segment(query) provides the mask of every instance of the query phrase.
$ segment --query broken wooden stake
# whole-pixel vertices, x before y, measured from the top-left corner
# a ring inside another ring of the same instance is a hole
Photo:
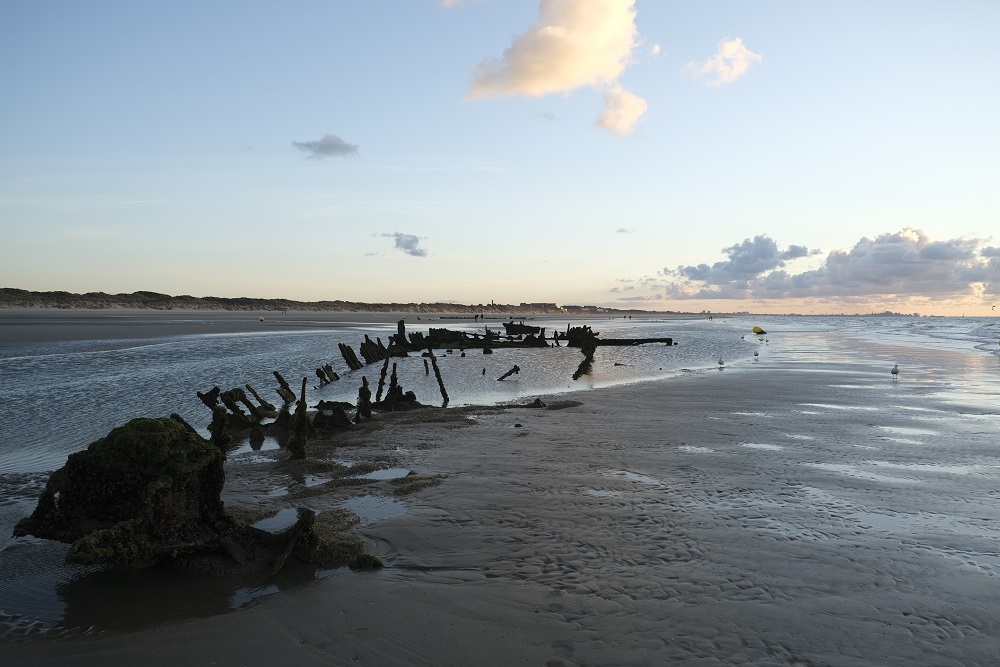
[[[519,366],[515,365],[509,371],[496,380],[501,381],[514,374],[519,374],[520,370]]]
[[[440,390],[443,400],[443,407],[446,407],[449,401],[449,398],[444,384],[441,375],[436,359],[431,348],[428,348],[429,355]]]

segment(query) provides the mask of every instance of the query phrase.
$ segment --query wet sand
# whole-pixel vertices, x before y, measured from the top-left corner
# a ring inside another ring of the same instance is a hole
[[[95,636],[35,637],[0,644],[0,665],[343,665],[677,664],[702,665],[991,665],[1000,660],[1000,622],[996,617],[1000,580],[995,411],[970,411],[923,383],[891,382],[887,373],[858,365],[761,363],[664,381],[565,395],[552,400],[581,403],[561,410],[510,408],[447,421],[387,420],[382,430],[354,435],[337,454],[346,458],[377,448],[398,464],[425,475],[444,474],[444,482],[399,498],[403,512],[360,525],[359,531],[386,568],[319,579],[230,613],[163,624],[132,632],[107,630]],[[251,489],[232,476],[228,502],[254,502]],[[348,497],[373,491],[344,489]]]
[[[409,330],[420,330],[430,326],[454,328],[476,322],[474,314],[396,312],[298,311],[249,311],[97,309],[0,308],[0,344],[18,344],[48,341],[136,339],[186,335],[249,333],[264,331],[317,330],[334,327],[369,328],[373,326],[395,326],[400,319],[404,319]],[[607,316],[539,315],[520,315],[516,319],[543,326],[549,322],[563,326],[570,321],[605,321]],[[674,313],[664,313],[654,316],[636,317],[636,322],[645,319],[687,319],[692,316]],[[483,321],[497,330],[509,317],[490,313]]]
[[[313,330],[331,327],[393,325],[401,318],[415,319],[413,315],[386,313],[319,312],[278,312],[179,310],[164,311],[125,309],[90,310],[76,309],[55,310],[49,309],[0,309],[0,344],[13,344],[48,341],[136,339],[186,335],[241,333],[275,330]]]

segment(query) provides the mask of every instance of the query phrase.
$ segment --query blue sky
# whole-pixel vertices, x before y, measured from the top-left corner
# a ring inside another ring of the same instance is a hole
[[[1000,297],[1000,228],[1000,54],[994,45],[1000,2],[658,2],[650,0],[402,0],[379,2],[37,2],[0,4],[0,286],[33,289],[379,301],[550,302],[687,311],[988,313]]]

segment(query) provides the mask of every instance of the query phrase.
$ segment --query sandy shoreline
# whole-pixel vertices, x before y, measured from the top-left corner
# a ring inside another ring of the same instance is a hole
[[[361,534],[388,567],[371,573],[335,575],[271,596],[232,613],[159,625],[138,631],[12,641],[0,644],[0,665],[304,664],[453,665],[473,664],[996,665],[1000,635],[994,607],[1000,598],[994,434],[923,385],[896,384],[862,366],[760,366],[561,396],[583,404],[563,409],[485,411],[470,422],[386,424],[370,442],[421,474],[443,474],[445,481],[401,499],[406,512],[361,526]]]
[[[473,314],[406,312],[240,311],[116,309],[112,310],[11,308],[0,310],[0,345],[58,341],[135,339],[190,335],[319,330],[330,328],[353,328],[392,327],[403,318],[411,330],[424,329],[429,326],[455,327],[476,322]],[[560,325],[580,321],[607,321],[607,316],[526,314],[515,318],[542,326]],[[636,321],[668,319],[698,319],[698,316],[665,315],[635,317]],[[497,329],[509,317],[488,313],[483,321]]]
[[[36,309],[0,309],[0,344],[36,343],[54,341],[139,339],[187,335],[244,333],[281,330],[316,330],[333,327],[365,327],[394,325],[400,318],[413,316],[391,313],[335,312],[263,312],[184,310],[167,311],[116,309],[111,311],[74,309],[60,310]]]

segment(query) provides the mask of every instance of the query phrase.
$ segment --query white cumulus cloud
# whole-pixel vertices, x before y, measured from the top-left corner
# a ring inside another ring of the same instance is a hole
[[[599,125],[615,132],[627,133],[646,109],[645,100],[620,88],[616,82],[632,60],[631,55],[638,42],[633,0],[540,0],[539,20],[514,39],[501,58],[487,58],[474,69],[469,98],[477,100],[500,96],[522,96],[535,97],[556,93],[566,93],[585,86],[609,88]]]
[[[685,70],[696,79],[706,79],[709,86],[717,86],[732,83],[744,75],[750,67],[762,61],[762,56],[747,49],[740,38],[729,40],[723,40],[719,42],[716,54],[704,61],[692,61],[686,65]]]
[[[614,86],[604,94],[604,107],[597,121],[598,125],[617,134],[624,135],[630,134],[641,116],[646,112],[648,105],[644,99],[618,86]]]

